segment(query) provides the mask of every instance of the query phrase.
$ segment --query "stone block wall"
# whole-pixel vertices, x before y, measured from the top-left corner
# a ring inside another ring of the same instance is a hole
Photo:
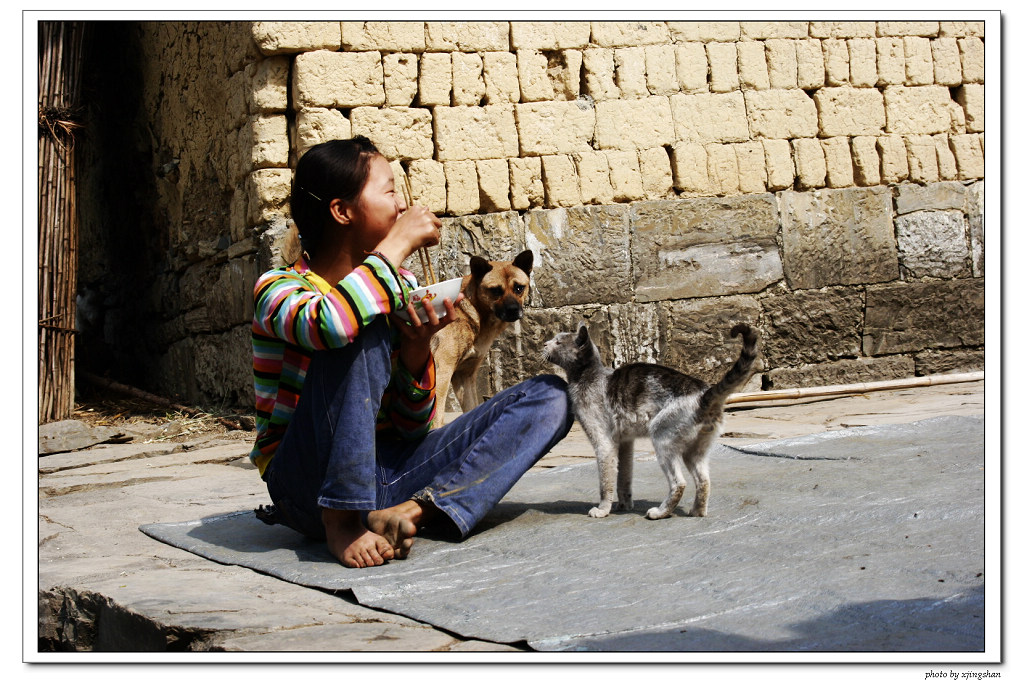
[[[201,97],[221,106],[220,137],[179,152],[177,173],[212,182],[220,200],[216,225],[196,223],[201,210],[182,196],[169,197],[172,251],[187,253],[165,276],[181,296],[167,322],[166,379],[194,397],[243,399],[247,379],[245,290],[259,271],[295,257],[297,244],[287,211],[292,168],[305,149],[324,140],[366,134],[410,181],[415,200],[444,218],[443,245],[433,250],[436,267],[447,277],[464,274],[471,254],[506,259],[528,246],[536,256],[529,312],[492,351],[483,379],[485,394],[550,368],[539,359],[540,343],[554,332],[589,321],[609,362],[656,360],[711,379],[736,353],[726,331],[740,319],[756,324],[764,334],[765,367],[751,387],[786,387],[982,368],[984,356],[984,21],[788,22],[341,22],[219,24],[221,48],[230,34],[239,44],[221,58]],[[148,49],[168,64],[188,59],[184,43],[165,37]],[[189,131],[164,129],[157,137],[189,139]],[[163,102],[200,95],[170,92],[163,86]],[[173,30],[162,24],[149,38]],[[203,361],[207,353],[230,362]]]

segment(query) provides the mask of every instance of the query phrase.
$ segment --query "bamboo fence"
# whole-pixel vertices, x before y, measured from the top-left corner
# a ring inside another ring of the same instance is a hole
[[[39,22],[38,218],[39,222],[38,251],[39,421],[45,423],[70,417],[74,404],[75,301],[78,263],[78,215],[76,203],[74,146],[76,130],[81,127],[79,98],[84,26],[79,22]]]

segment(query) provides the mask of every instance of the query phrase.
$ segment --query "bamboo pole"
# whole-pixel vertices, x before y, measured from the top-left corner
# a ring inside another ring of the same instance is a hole
[[[902,379],[849,384],[775,390],[733,394],[726,401],[727,405],[733,404],[829,397],[839,397],[876,391],[895,390],[949,384],[979,381],[984,379],[984,371],[964,373],[933,375]]]
[[[80,22],[39,22],[38,97],[39,101],[38,152],[38,257],[39,421],[48,422],[69,417],[74,407],[74,347],[78,254],[78,226],[74,145],[78,114],[84,27]]]

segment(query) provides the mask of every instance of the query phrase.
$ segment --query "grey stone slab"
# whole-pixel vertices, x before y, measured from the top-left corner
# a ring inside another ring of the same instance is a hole
[[[984,650],[984,467],[982,419],[952,416],[906,424],[863,427],[737,447],[715,446],[711,470],[713,487],[708,518],[648,521],[639,513],[660,500],[666,483],[651,456],[640,454],[635,473],[636,510],[599,520],[586,517],[597,490],[594,462],[528,473],[470,537],[460,543],[421,537],[407,560],[357,572],[337,565],[324,547],[281,527],[266,527],[247,511],[184,523],[144,525],[144,533],[219,562],[237,564],[295,583],[329,590],[350,589],[361,604],[410,617],[464,637],[502,643],[523,642],[538,650],[806,651],[895,651],[976,652]]]
[[[125,433],[118,428],[103,426],[92,426],[77,420],[65,420],[41,425],[39,429],[39,440],[38,451],[41,456],[51,454],[75,451],[103,443],[125,438]]]

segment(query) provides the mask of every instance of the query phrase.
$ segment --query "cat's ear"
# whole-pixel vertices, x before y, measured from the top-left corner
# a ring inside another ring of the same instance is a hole
[[[590,340],[588,328],[585,324],[581,323],[579,325],[575,342],[577,347],[582,347],[588,344]]]

